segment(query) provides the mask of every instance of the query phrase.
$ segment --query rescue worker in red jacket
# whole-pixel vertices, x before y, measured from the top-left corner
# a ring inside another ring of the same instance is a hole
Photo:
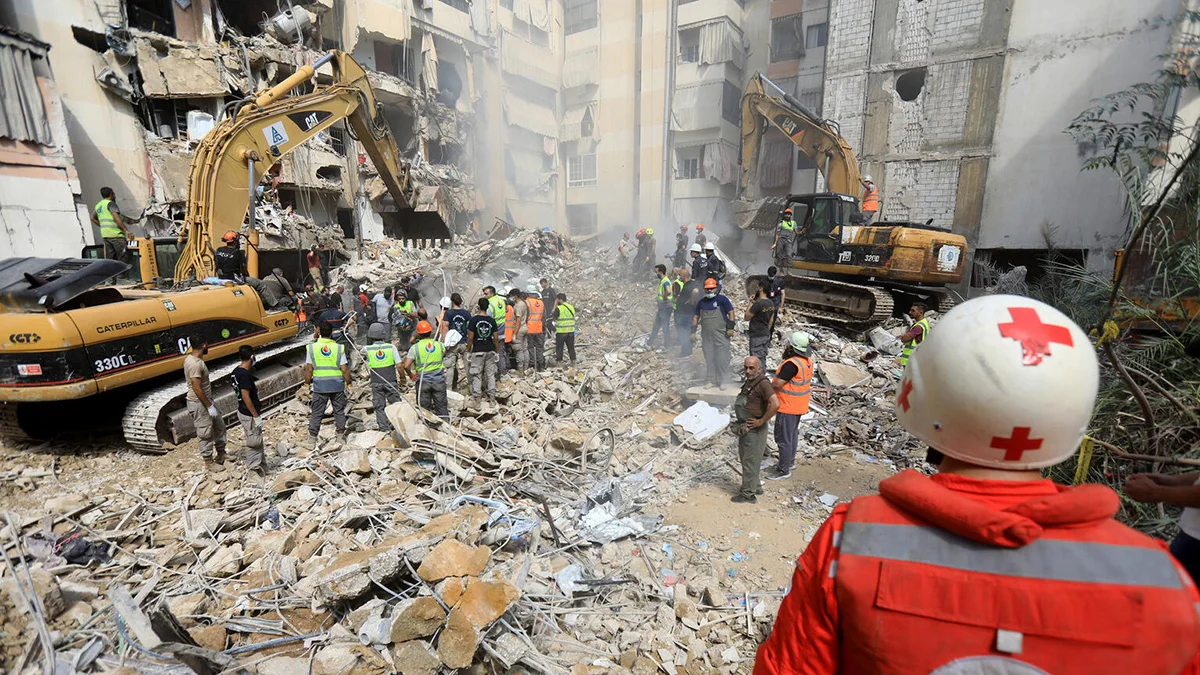
[[[1062,486],[1042,477],[1041,470],[1073,457],[1092,414],[1099,378],[1096,354],[1085,333],[1060,311],[1027,297],[996,295],[971,300],[949,311],[908,362],[896,401],[897,418],[910,433],[930,446],[929,459],[939,470],[932,478],[910,469],[880,482],[879,493],[837,506],[801,556],[771,635],[758,651],[754,675],[876,675],[1002,673],[1017,675],[1060,675],[1065,673],[1162,675],[1200,672],[1200,622],[1194,583],[1162,543],[1113,520],[1120,500],[1103,485]]]

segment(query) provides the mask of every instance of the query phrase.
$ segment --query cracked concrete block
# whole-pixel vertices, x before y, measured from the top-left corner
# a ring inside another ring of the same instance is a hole
[[[473,626],[480,629],[485,628],[501,617],[520,597],[520,590],[506,581],[486,581],[472,580],[467,586],[455,610],[463,613]]]
[[[427,642],[415,640],[392,646],[391,654],[399,672],[403,675],[434,675],[440,668],[442,664],[435,651]]]
[[[272,531],[255,531],[247,535],[243,543],[245,564],[249,565],[260,559],[270,555],[277,557],[289,554],[294,546],[294,538],[292,532]]]
[[[228,577],[238,573],[242,569],[243,551],[241,544],[236,544],[221,547],[203,563],[204,572],[207,576],[218,577]]]
[[[435,582],[448,577],[477,576],[483,572],[491,555],[491,550],[484,546],[474,547],[452,539],[446,539],[431,550],[418,569],[418,574],[424,581]]]
[[[368,475],[372,472],[368,454],[363,448],[351,448],[342,451],[338,456],[336,462],[337,467],[345,473],[354,473],[362,475]]]
[[[471,623],[469,619],[460,610],[456,609],[450,613],[445,626],[438,639],[437,655],[443,664],[450,668],[467,668],[473,661],[481,639],[481,634]]]
[[[431,597],[420,597],[406,600],[397,605],[392,614],[394,618],[390,635],[393,643],[401,643],[433,635],[446,619],[446,613],[435,599]]]

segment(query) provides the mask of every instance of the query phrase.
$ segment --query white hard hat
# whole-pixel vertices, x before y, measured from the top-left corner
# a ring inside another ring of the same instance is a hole
[[[452,303],[450,297],[442,297],[439,302],[439,304],[442,308],[449,309],[452,307]]]
[[[1060,463],[1075,453],[1090,421],[1098,388],[1099,372],[1096,354],[1084,331],[1063,313],[1041,302],[1022,296],[991,295],[964,302],[945,314],[909,359],[897,397],[896,410],[899,421],[909,432],[943,454],[977,466],[1015,470],[1039,469]]]
[[[706,242],[705,247],[704,247],[706,251],[715,250],[715,245],[711,242]]]
[[[699,243],[694,243],[689,247],[689,251],[699,253],[703,251]]]
[[[873,179],[871,175],[870,174],[866,174],[862,176],[862,181],[864,182],[873,183]]]
[[[365,293],[368,288],[368,284],[364,283],[359,286],[359,291]]]

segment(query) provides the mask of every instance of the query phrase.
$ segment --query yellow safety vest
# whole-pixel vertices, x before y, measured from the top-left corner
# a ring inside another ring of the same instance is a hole
[[[663,302],[671,298],[670,290],[671,286],[671,280],[665,276],[660,279],[657,297],[659,302]]]
[[[678,300],[685,284],[681,280],[677,279],[673,281],[674,291],[672,301],[672,305],[674,309],[678,309]]]
[[[556,331],[560,334],[570,334],[575,332],[576,312],[575,308],[570,304],[566,302],[561,302],[558,304],[559,314],[556,324]]]
[[[313,366],[313,376],[314,383],[321,381],[336,381],[340,383],[343,379],[343,374],[339,365],[342,358],[342,352],[343,346],[328,338],[319,338],[316,342],[308,345],[308,350]]]
[[[902,355],[900,362],[901,367],[906,366],[909,358],[919,344],[927,338],[931,327],[927,319],[923,318],[915,324],[922,327],[922,333],[919,339],[914,340],[911,344],[903,344]]]
[[[430,373],[443,369],[443,363],[444,347],[439,341],[431,339],[417,341],[416,348],[416,356],[414,360],[416,372],[422,374]]]
[[[488,299],[488,315],[499,324],[503,323],[505,316],[505,311],[506,303],[504,299],[497,295],[495,295]]]
[[[383,342],[366,346],[369,368],[376,369],[394,367],[396,363],[394,347],[391,343]]]
[[[104,199],[95,204],[94,211],[100,226],[100,233],[102,238],[121,238],[125,236],[121,229],[117,224],[115,218],[110,209],[113,200],[109,199]]]
[[[794,220],[782,220],[780,224],[780,229],[787,231],[794,231],[796,227],[796,224]]]

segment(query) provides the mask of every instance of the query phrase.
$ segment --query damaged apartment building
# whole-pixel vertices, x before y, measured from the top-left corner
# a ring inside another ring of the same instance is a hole
[[[72,227],[25,228],[40,250],[78,256],[80,247],[99,241],[87,215],[102,186],[114,187],[119,206],[140,236],[176,235],[185,217],[191,156],[198,141],[228,114],[232,104],[279,82],[334,48],[348,52],[367,69],[381,107],[418,187],[414,206],[420,212],[436,212],[449,230],[397,208],[365,153],[344,124],[337,124],[284,157],[265,175],[256,212],[265,264],[298,271],[302,250],[314,245],[338,255],[361,239],[404,238],[420,246],[481,227],[483,200],[474,183],[475,121],[471,59],[482,50],[465,1],[412,3],[407,0],[72,0],[52,3],[15,0],[0,10],[0,23],[30,36],[26,51],[44,65],[33,83],[42,82],[48,107],[35,133],[53,134],[45,162],[60,162],[68,197],[57,200],[73,214]],[[14,200],[5,198],[4,218],[9,232],[22,229],[11,224]],[[293,90],[294,95],[313,91],[310,81]],[[326,70],[318,71],[317,84],[330,83]],[[5,193],[23,188],[6,179]]]

